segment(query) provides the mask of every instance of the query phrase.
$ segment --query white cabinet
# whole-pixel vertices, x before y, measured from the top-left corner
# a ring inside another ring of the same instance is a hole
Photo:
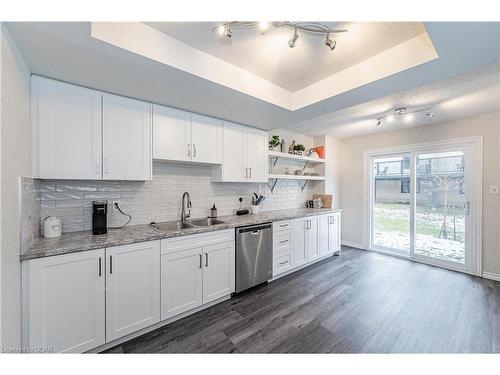
[[[268,182],[268,159],[267,132],[227,122],[224,122],[223,130],[222,153],[222,165],[215,167],[212,177],[212,181],[217,182]]]
[[[221,160],[222,125],[220,120],[163,106],[153,105],[153,158],[156,159],[187,162],[189,161],[201,163],[220,164]]]
[[[235,289],[235,253],[234,230],[230,229],[163,240],[161,242],[161,319],[165,320],[231,294]]]
[[[33,170],[34,176],[41,178],[80,179],[101,179],[101,93],[96,91],[56,81],[32,76],[32,122]]]
[[[213,118],[196,114],[192,114],[191,119],[191,132],[192,154],[192,161],[201,163],[220,164],[221,162],[222,146],[222,123],[220,120]]]
[[[105,298],[104,249],[88,251],[36,259],[22,262],[23,290],[23,346],[30,347],[49,347],[55,352],[82,352],[90,350],[105,343]]]
[[[311,216],[294,220],[294,237],[293,266],[299,266],[319,258],[319,220],[317,216]]]
[[[329,214],[320,216],[320,255],[322,256],[336,252],[341,251],[341,241],[340,237],[341,231],[341,213],[339,212]]]
[[[107,248],[106,252],[106,341],[108,342],[154,324],[160,321],[160,241],[151,241]]]
[[[151,179],[152,160],[151,153],[151,104],[110,94],[103,94],[103,178],[109,180],[146,180]]]
[[[34,176],[49,179],[71,179],[146,180],[151,179],[152,159],[151,134],[151,104],[100,92],[40,77],[32,76],[32,147]]]
[[[202,271],[203,263],[201,246],[161,256],[161,319],[164,320],[197,307],[203,303],[203,295],[202,288],[203,276]]]
[[[235,246],[234,242],[227,242],[203,247],[204,258],[203,279],[203,303],[208,303],[227,295],[231,294],[235,289]]]

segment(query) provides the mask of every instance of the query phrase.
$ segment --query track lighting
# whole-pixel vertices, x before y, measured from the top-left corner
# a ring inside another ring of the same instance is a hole
[[[297,31],[296,27],[294,30],[294,33],[291,39],[289,40],[288,44],[290,48],[294,48],[296,42],[299,37]]]
[[[434,113],[430,108],[420,109],[409,109],[405,107],[401,107],[395,109],[391,112],[380,117],[376,119],[376,126],[378,127],[382,125],[382,122],[392,122],[396,119],[402,119],[405,123],[409,123],[413,121],[415,117],[415,114],[425,112],[424,115],[430,118],[434,117]]]
[[[267,29],[269,25],[267,21],[261,21],[258,26],[261,33],[264,33]]]
[[[216,30],[219,36],[222,37],[231,38],[232,34],[230,29],[230,25],[228,24],[224,24],[217,26]]]
[[[332,41],[329,37],[329,35],[327,35],[324,43],[332,52],[335,49],[336,45],[336,41],[334,40]]]

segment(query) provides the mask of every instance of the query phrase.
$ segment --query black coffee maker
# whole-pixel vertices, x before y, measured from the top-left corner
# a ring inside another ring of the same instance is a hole
[[[92,229],[94,235],[107,234],[107,201],[92,201]]]

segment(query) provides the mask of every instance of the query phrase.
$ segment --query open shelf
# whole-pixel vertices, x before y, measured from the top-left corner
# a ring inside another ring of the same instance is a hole
[[[282,152],[270,151],[268,153],[270,158],[277,158],[275,159],[282,158],[290,159],[314,163],[325,163],[325,160],[308,156],[292,154]]]
[[[267,176],[271,179],[278,179],[299,180],[312,180],[316,181],[325,180],[325,176],[318,176],[302,175],[282,174],[270,174]]]

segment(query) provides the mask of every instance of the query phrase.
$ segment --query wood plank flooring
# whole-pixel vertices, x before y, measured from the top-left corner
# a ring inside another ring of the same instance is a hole
[[[496,353],[500,353],[500,283],[384,255],[343,247],[342,257],[333,257],[266,285],[239,295],[229,300],[110,349],[106,353]]]

